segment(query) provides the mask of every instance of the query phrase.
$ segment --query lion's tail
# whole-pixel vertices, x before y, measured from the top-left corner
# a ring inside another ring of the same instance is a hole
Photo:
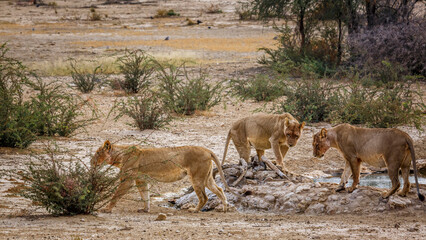
[[[418,196],[421,201],[424,201],[425,198],[424,195],[421,194],[419,190],[419,186],[417,174],[416,159],[413,144],[411,139],[409,138],[408,137],[406,141],[409,147],[411,155],[413,166],[414,173],[416,186],[417,190],[417,192]]]
[[[223,157],[221,165],[223,165],[225,161],[226,157],[229,144],[231,137],[231,133],[229,130],[226,141],[225,146]]]
[[[236,193],[232,191],[227,183],[227,182],[224,175],[222,167],[219,160],[216,155],[212,152],[211,155],[213,159],[213,160],[217,166],[218,170],[218,171],[223,182],[226,190],[234,194],[236,194]]]

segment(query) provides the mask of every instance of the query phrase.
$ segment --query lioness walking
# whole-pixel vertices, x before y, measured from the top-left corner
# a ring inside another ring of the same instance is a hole
[[[134,180],[140,193],[144,206],[143,211],[149,212],[150,208],[149,193],[149,180],[153,179],[160,182],[172,182],[180,180],[189,175],[191,183],[198,198],[199,202],[196,208],[188,209],[193,212],[198,212],[206,203],[208,199],[204,189],[206,187],[219,197],[223,204],[223,211],[227,210],[228,203],[225,195],[222,189],[215,182],[212,175],[213,168],[212,159],[217,166],[218,170],[226,189],[229,190],[219,161],[213,152],[203,147],[191,146],[164,148],[156,148],[144,149],[133,146],[123,146],[112,144],[107,140],[97,151],[91,161],[91,166],[107,163],[116,166],[120,168],[120,173],[123,174],[122,181],[104,212],[111,212],[112,208],[116,205],[118,200],[128,192],[132,186]]]
[[[413,164],[414,173],[418,196],[422,202],[424,199],[424,195],[420,194],[417,176],[416,160],[413,145],[413,141],[408,134],[400,130],[391,128],[387,129],[377,128],[363,128],[352,126],[348,124],[342,124],[327,130],[324,128],[313,136],[313,155],[321,158],[330,147],[338,149],[346,161],[345,167],[341,177],[341,181],[336,191],[340,191],[345,189],[345,185],[352,173],[353,179],[353,185],[347,189],[350,192],[354,191],[359,183],[360,169],[361,162],[365,162],[376,167],[388,167],[388,174],[392,182],[392,186],[390,190],[381,195],[383,198],[387,198],[398,190],[400,186],[399,175],[400,168],[404,182],[403,188],[397,193],[404,197],[408,192],[410,187],[409,178],[411,159]]]

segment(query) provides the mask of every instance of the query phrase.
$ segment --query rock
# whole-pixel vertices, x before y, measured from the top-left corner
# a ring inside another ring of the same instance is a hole
[[[249,184],[253,184],[254,185],[258,183],[258,181],[256,180],[250,179],[246,179],[246,183]]]
[[[325,205],[320,203],[316,203],[316,204],[311,205],[306,209],[305,213],[310,214],[319,214],[324,213],[325,209]]]
[[[248,170],[246,173],[245,177],[248,178],[253,178],[253,174],[254,176],[253,171],[249,170]]]
[[[314,185],[315,188],[320,188],[321,186],[322,185],[318,182],[315,182]]]
[[[272,195],[267,195],[264,197],[265,201],[272,203],[275,202],[275,197]]]
[[[163,213],[159,213],[159,214],[155,220],[156,221],[163,221],[167,219],[167,215]]]
[[[403,198],[398,196],[393,195],[389,197],[388,205],[391,209],[404,208],[405,208],[411,204],[411,200],[407,198]]]
[[[328,201],[338,201],[339,199],[339,195],[335,194],[332,195],[331,194],[328,198]]]
[[[407,231],[411,232],[415,232],[420,230],[416,227],[411,227],[413,228],[408,228]]]
[[[295,191],[296,194],[298,194],[302,192],[303,191],[311,189],[311,188],[308,184],[305,184],[298,186]]]

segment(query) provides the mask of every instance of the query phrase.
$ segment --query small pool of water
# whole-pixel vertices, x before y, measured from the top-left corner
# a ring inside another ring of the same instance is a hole
[[[391,181],[388,175],[386,174],[371,174],[365,176],[361,175],[359,186],[369,186],[381,188],[390,188],[391,186]],[[340,177],[323,177],[325,178],[319,178],[313,180],[316,182],[323,182],[340,183]],[[426,178],[424,177],[418,177],[419,183],[420,184],[426,184]],[[415,183],[415,181],[414,176],[410,175],[409,179],[410,183]],[[346,185],[346,186],[350,186],[353,182],[352,177],[351,177]],[[400,176],[400,181],[402,187],[403,181],[403,180]]]

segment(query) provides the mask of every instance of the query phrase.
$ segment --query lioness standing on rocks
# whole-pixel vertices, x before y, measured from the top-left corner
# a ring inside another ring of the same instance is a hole
[[[212,175],[212,159],[217,166],[218,170],[226,189],[229,190],[219,161],[213,152],[203,147],[191,146],[164,148],[154,148],[144,149],[133,146],[123,146],[112,144],[107,140],[97,151],[91,161],[91,165],[95,166],[106,163],[119,167],[123,177],[120,184],[111,201],[103,212],[111,212],[112,208],[116,205],[118,200],[128,192],[132,186],[134,180],[140,193],[144,206],[143,211],[149,212],[150,208],[149,191],[149,182],[151,179],[161,182],[174,182],[182,179],[188,174],[194,190],[199,200],[197,207],[188,209],[193,212],[198,212],[206,203],[208,199],[204,189],[206,187],[219,197],[223,205],[223,211],[226,212],[228,204],[226,197],[222,189],[215,182]]]
[[[344,190],[349,177],[352,173],[353,179],[353,185],[347,189],[348,193],[355,190],[359,182],[361,161],[376,167],[383,167],[387,166],[389,176],[393,185],[390,190],[382,194],[382,198],[387,198],[398,190],[400,186],[399,175],[400,168],[404,182],[403,189],[397,193],[401,196],[406,196],[410,187],[409,178],[411,159],[413,163],[414,173],[418,196],[421,201],[424,201],[424,196],[420,194],[417,176],[416,160],[413,145],[413,141],[408,134],[400,130],[391,128],[387,129],[379,128],[363,128],[352,126],[348,124],[341,124],[328,130],[324,128],[313,136],[313,155],[321,158],[330,147],[338,149],[346,161],[345,167],[341,177],[341,181],[336,191]]]
[[[259,114],[241,119],[234,123],[228,133],[222,162],[222,166],[224,164],[230,139],[232,140],[239,154],[240,161],[244,168],[243,173],[233,184],[234,185],[238,183],[244,176],[247,170],[247,163],[249,162],[250,154],[250,146],[253,146],[256,150],[259,161],[263,161],[282,177],[286,176],[274,165],[268,160],[262,157],[266,149],[273,149],[276,159],[277,164],[285,171],[283,160],[289,148],[295,146],[300,137],[306,122],[299,123],[290,113],[285,113],[283,114]]]

